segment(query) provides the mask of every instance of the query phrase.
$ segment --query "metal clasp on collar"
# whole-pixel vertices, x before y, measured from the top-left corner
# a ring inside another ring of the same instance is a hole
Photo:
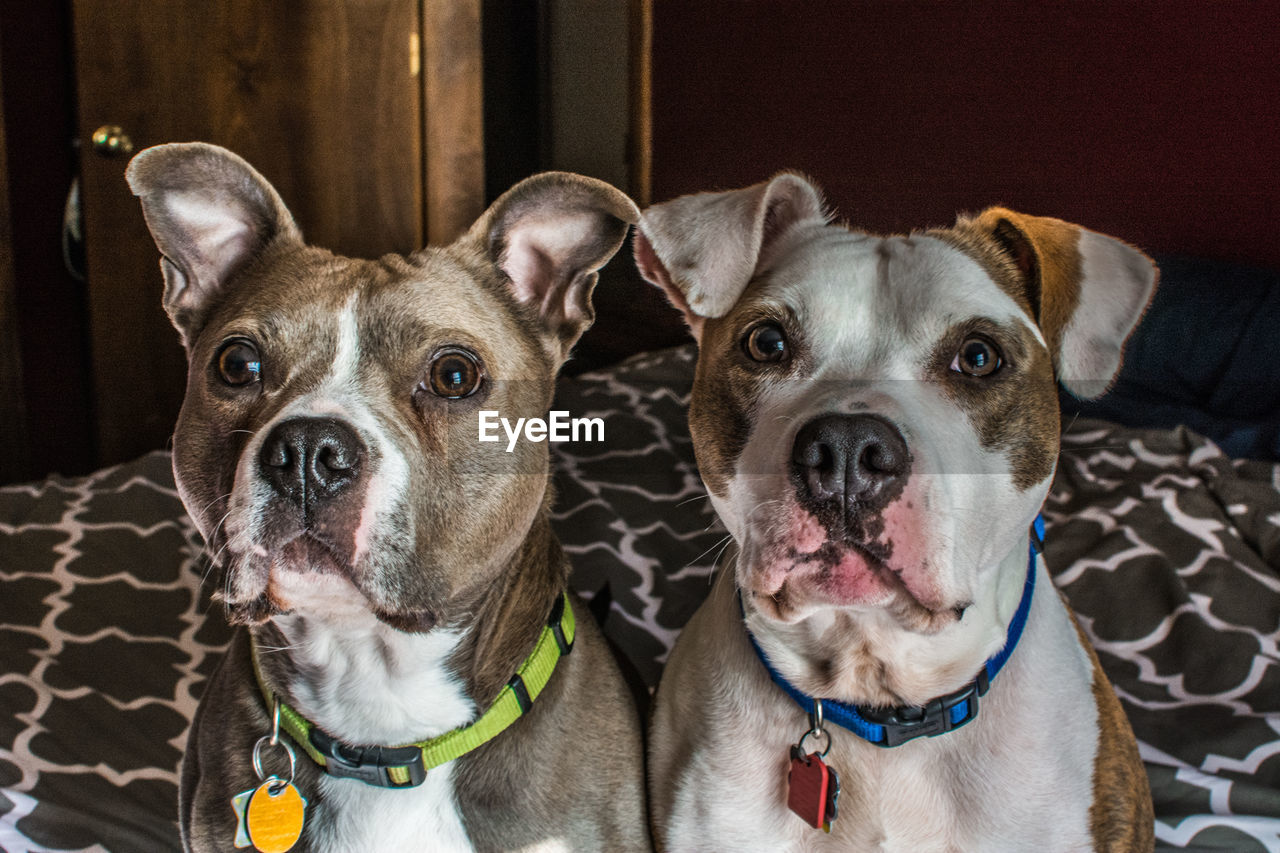
[[[832,738],[829,732],[825,729],[823,703],[821,699],[815,699],[809,715],[810,729],[803,734],[795,747],[801,756],[805,755],[804,746],[806,739],[810,737],[818,738],[826,737],[826,745],[818,755],[822,759],[829,753],[832,743]]]
[[[903,706],[883,709],[859,708],[864,719],[883,728],[884,738],[874,743],[882,747],[894,747],[920,737],[933,737],[961,727],[972,721],[978,715],[979,699],[989,689],[989,679],[984,668],[975,680],[962,689],[935,699],[923,706]]]
[[[374,786],[388,788],[405,788],[418,786],[425,780],[427,773],[423,760],[422,751],[419,746],[391,747],[354,747],[335,740],[317,727],[313,727],[309,736],[311,743],[325,758],[325,772],[334,777],[355,779]],[[402,769],[408,773],[408,780],[397,782],[390,774],[391,769]]]

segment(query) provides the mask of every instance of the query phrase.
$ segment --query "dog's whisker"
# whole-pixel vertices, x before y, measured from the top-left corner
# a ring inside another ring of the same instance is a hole
[[[232,497],[232,493],[227,493],[215,497],[209,501],[201,508],[200,513],[207,511],[212,506],[216,503],[223,500],[227,500]]]
[[[732,537],[727,537],[723,542],[712,563],[713,568],[718,566],[723,555],[732,542]],[[714,577],[714,572],[708,574],[707,579],[708,586],[710,586]]]
[[[222,557],[222,556],[229,546],[229,540],[224,537],[223,543],[217,552],[211,553],[206,548],[206,553],[213,565],[218,565]]]
[[[275,646],[257,645],[257,649],[262,652],[275,653],[295,651],[304,647],[304,643],[294,643],[289,645],[279,646]]]
[[[225,538],[222,547],[215,553],[210,553],[207,543],[204,550],[204,554],[208,561],[207,566],[201,580],[202,585],[208,580],[209,574],[217,567],[218,562],[229,543]],[[215,525],[211,532],[211,536],[216,536],[232,512],[228,511]]]
[[[732,535],[727,535],[718,540],[692,560],[687,563],[685,569],[700,562],[703,557],[718,547],[727,547],[728,542],[732,539]]]

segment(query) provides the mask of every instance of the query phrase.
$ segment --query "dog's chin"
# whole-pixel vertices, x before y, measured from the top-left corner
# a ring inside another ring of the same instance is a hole
[[[311,608],[297,607],[283,607],[266,592],[250,601],[225,602],[227,621],[233,625],[255,626],[262,625],[277,617],[296,615],[337,621],[351,614],[335,614],[331,611],[316,611]],[[426,633],[434,629],[438,623],[438,616],[430,610],[417,610],[395,611],[369,607],[364,611],[392,629],[405,633]]]
[[[439,623],[439,615],[429,608],[397,608],[388,606],[354,580],[358,575],[352,568],[336,558],[326,546],[302,535],[277,550],[257,549],[246,559],[235,560],[227,570],[230,574],[225,588],[239,593],[216,593],[214,597],[224,604],[228,621],[234,625],[259,626],[277,617],[296,616],[333,623],[352,623],[374,619],[396,630],[408,633],[426,633]]]
[[[348,620],[354,616],[369,615],[391,628],[404,633],[426,633],[435,628],[440,618],[431,610],[407,610],[399,611],[365,605],[357,609],[345,608],[340,611],[325,607],[318,607],[313,604],[297,605],[282,602],[267,590],[260,595],[245,601],[224,601],[227,619],[231,625],[253,626],[262,625],[277,617],[296,615],[328,621]]]
[[[963,618],[964,607],[958,606],[953,608],[933,609],[926,607],[904,592],[893,595],[889,600],[876,604],[859,603],[847,604],[822,594],[813,594],[810,590],[787,582],[777,591],[770,594],[751,589],[750,594],[756,608],[765,618],[784,624],[800,623],[820,612],[837,610],[853,615],[881,612],[887,615],[904,630],[921,634],[935,634],[959,622]]]

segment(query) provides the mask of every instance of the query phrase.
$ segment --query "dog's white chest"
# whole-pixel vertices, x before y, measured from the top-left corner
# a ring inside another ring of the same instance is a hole
[[[472,721],[476,710],[461,681],[445,665],[463,636],[459,632],[441,629],[417,636],[389,630],[371,620],[354,619],[338,626],[285,616],[277,622],[293,645],[292,654],[311,676],[293,686],[302,712],[353,743],[402,744],[434,737]],[[469,851],[473,849],[458,809],[453,774],[454,762],[429,769],[423,784],[413,788],[385,789],[348,779],[321,777],[318,802],[306,830],[313,849],[328,851]]]
[[[395,790],[377,788],[352,780],[323,778],[324,814],[318,814],[311,840],[313,849],[337,851],[439,851],[443,853],[465,853],[474,849],[464,826],[456,803],[451,763],[431,769],[422,785],[415,788]]]

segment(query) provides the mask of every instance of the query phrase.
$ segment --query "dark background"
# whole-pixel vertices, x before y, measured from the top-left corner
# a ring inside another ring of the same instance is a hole
[[[998,203],[1031,213],[1055,216],[1130,240],[1152,252],[1190,254],[1280,268],[1280,2],[1096,2],[938,2],[931,0],[764,2],[657,2],[653,46],[653,199],[756,182],[785,167],[816,177],[841,215],[862,228],[893,231],[951,223],[957,213]]]

